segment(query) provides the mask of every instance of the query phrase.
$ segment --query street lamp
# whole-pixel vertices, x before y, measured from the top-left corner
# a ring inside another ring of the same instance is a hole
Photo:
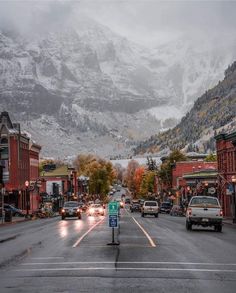
[[[26,215],[28,219],[29,216],[30,201],[29,184],[29,181],[27,181],[29,180],[25,181],[26,193]]]
[[[232,184],[233,182],[233,193],[234,201],[233,199],[234,205],[234,214],[233,223],[236,223],[236,186],[235,188],[236,184],[236,175],[233,175],[231,178]]]

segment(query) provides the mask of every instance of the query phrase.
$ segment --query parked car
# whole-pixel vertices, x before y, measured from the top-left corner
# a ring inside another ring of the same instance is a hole
[[[103,206],[100,204],[92,204],[89,208],[88,212],[89,216],[98,215],[104,216],[105,212]]]
[[[155,215],[153,216],[158,217],[158,213],[159,209],[158,210],[158,205],[157,201],[145,201],[141,209],[141,214],[143,218],[146,215]]]
[[[178,205],[173,205],[171,209],[170,214],[172,216],[184,216],[185,212],[184,214],[184,208],[182,206]]]
[[[63,207],[61,211],[61,217],[63,221],[66,217],[78,217],[78,219],[81,219],[81,209],[78,203],[79,202],[73,201],[67,201],[69,202],[65,202]]]
[[[186,216],[186,229],[188,230],[192,230],[192,225],[199,225],[205,227],[213,226],[215,230],[216,231],[221,232],[222,230],[223,212],[220,205],[219,201],[216,197],[206,196],[193,196],[190,201],[187,209]]]
[[[136,212],[140,212],[141,210],[141,206],[139,202],[140,201],[132,201],[131,206],[130,204],[130,209],[131,213]]]
[[[12,205],[8,204],[4,204],[4,209],[6,213],[6,211],[10,211],[12,212],[12,216],[19,216],[23,217],[25,216],[25,212],[24,214],[23,210],[17,208]]]
[[[145,201],[144,199],[139,199],[140,206],[142,207]]]
[[[131,199],[130,198],[126,198],[125,200],[125,204],[131,204]]]
[[[160,204],[160,208],[159,212],[162,213],[170,213],[172,206],[173,205],[169,202],[163,202]]]

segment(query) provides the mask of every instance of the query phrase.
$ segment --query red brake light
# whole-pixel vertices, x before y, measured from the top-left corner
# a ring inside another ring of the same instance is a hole
[[[220,216],[223,216],[223,210],[220,210]]]

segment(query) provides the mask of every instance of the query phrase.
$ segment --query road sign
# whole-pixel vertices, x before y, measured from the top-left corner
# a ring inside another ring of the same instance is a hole
[[[109,227],[114,228],[118,228],[118,215],[114,215],[116,214],[112,215],[109,215]]]
[[[213,194],[217,193],[216,192],[216,189],[214,187],[210,187],[208,190],[208,193]]]
[[[118,202],[110,202],[108,205],[108,209],[109,215],[115,215],[113,214],[117,215],[118,213]]]

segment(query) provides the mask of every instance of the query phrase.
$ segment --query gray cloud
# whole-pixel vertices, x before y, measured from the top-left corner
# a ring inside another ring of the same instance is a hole
[[[236,24],[236,1],[175,1],[127,0],[121,1],[117,0],[75,1],[66,0],[60,1],[39,1],[35,0],[27,1],[7,1],[0,1],[0,28],[14,28],[26,33],[32,31],[43,31],[62,27],[72,22],[75,23],[82,15],[86,15],[98,21],[130,39],[141,42],[150,43],[154,44],[160,42],[173,38],[178,35],[183,33],[194,34],[199,33],[211,35],[235,34]]]

